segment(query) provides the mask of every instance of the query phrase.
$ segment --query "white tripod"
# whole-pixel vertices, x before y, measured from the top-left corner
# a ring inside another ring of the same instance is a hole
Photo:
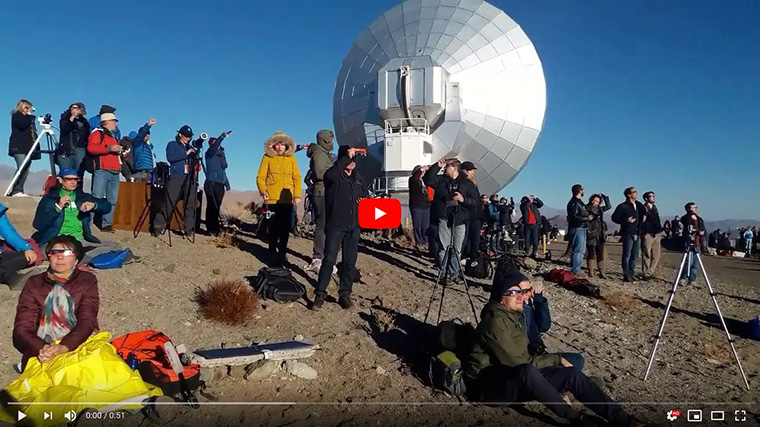
[[[42,138],[45,136],[47,144],[47,150],[41,150],[40,153],[49,154],[50,158],[52,176],[56,175],[54,162],[55,148],[58,144],[50,123],[45,123],[43,117],[39,117],[38,119],[43,128],[27,154],[24,160],[14,175],[7,188],[3,196],[9,196],[16,182],[31,160],[31,158],[40,144]]]

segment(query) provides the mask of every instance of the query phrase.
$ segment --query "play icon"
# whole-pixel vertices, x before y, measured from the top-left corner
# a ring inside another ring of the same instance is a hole
[[[19,410],[17,413],[17,421],[20,421],[27,417],[28,416]]]
[[[399,228],[401,221],[401,205],[399,200],[395,199],[384,199],[376,198],[374,199],[364,199],[359,202],[358,215],[359,227],[367,229],[388,229]]]

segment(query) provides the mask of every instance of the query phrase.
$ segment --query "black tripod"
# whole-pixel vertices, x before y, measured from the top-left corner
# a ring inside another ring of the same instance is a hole
[[[646,370],[644,376],[644,380],[646,380],[650,371],[663,330],[679,283],[685,271],[685,267],[690,270],[693,262],[697,262],[707,284],[708,294],[712,299],[724,331],[726,335],[745,385],[748,391],[750,388],[746,376],[735,348],[734,341],[729,332],[718,304],[715,293],[712,287],[705,268],[700,256],[699,248],[695,246],[693,237],[684,253],[676,278],[670,291],[670,296],[664,313],[660,323],[650,355]]]
[[[423,322],[426,324],[431,310],[439,283],[441,283],[441,294],[436,325],[440,323],[444,298],[449,279],[447,270],[453,255],[457,263],[459,274],[463,282],[465,291],[467,295],[474,317],[476,324],[478,320],[477,313],[469,290],[469,286],[461,265],[461,261],[459,253],[454,248],[454,233],[456,221],[456,213],[454,213],[450,223],[450,240],[444,254],[436,281],[433,288],[425,317]]]
[[[165,186],[168,180],[164,179],[157,179],[156,174],[156,169],[154,169],[151,183],[146,183],[146,186],[152,186],[150,196],[146,190],[145,205],[139,217],[133,232],[134,239],[138,236],[143,226],[149,215],[154,203],[154,197],[155,192],[160,192],[162,201],[167,205],[170,198],[169,194]],[[174,219],[181,225],[183,222],[182,216],[179,212],[175,204],[173,204],[172,209],[169,213],[168,226]],[[172,247],[171,237],[171,233],[169,233],[168,238],[169,247]]]
[[[183,190],[186,189],[187,193],[184,198],[185,210],[187,210],[190,205],[195,212],[198,199],[198,171],[196,170],[201,163],[199,155],[196,151],[194,155],[188,156],[186,165],[188,173],[186,174],[176,200],[172,202],[170,197],[166,197],[172,207],[170,212],[179,214],[178,210],[178,206]],[[193,225],[191,242],[195,244],[195,235],[197,230],[198,218],[197,215]],[[178,222],[184,227],[185,216],[180,214],[181,222]],[[171,228],[171,222],[167,222],[167,229]],[[199,211],[194,214],[199,215]]]

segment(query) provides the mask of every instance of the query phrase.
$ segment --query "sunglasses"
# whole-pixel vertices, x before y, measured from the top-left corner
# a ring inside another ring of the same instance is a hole
[[[532,291],[532,286],[531,288],[512,290],[508,290],[504,291],[503,295],[512,296],[518,295],[518,294],[522,295],[526,295]]]
[[[77,177],[64,177],[60,179],[64,180],[62,181],[74,182],[79,181],[79,178]]]
[[[69,257],[75,255],[74,251],[69,249],[53,249],[48,252],[48,256],[58,256]]]

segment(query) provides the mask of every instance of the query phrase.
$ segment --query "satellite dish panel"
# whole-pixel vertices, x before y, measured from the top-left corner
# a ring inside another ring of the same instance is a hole
[[[389,10],[369,25],[354,42],[344,60],[336,82],[334,97],[334,123],[337,139],[341,145],[366,146],[382,143],[387,121],[408,121],[412,119],[425,119],[431,135],[433,161],[443,157],[456,157],[463,161],[472,161],[478,168],[477,176],[481,193],[496,193],[510,183],[526,164],[538,139],[543,125],[546,105],[546,87],[542,66],[535,48],[523,30],[503,11],[482,0],[409,0]],[[383,162],[382,151],[369,149],[372,166],[362,172],[373,178],[384,174]]]

